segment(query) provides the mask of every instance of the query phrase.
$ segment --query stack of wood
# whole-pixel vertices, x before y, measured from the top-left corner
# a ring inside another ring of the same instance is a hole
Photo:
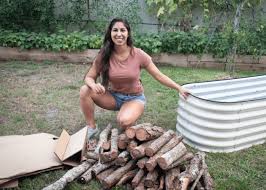
[[[207,165],[205,162],[205,154],[200,152],[195,154],[189,152],[183,143],[181,136],[177,136],[175,132],[171,130],[166,131],[162,128],[148,123],[143,123],[129,128],[119,135],[118,129],[114,128],[109,124],[101,133],[97,144],[93,151],[87,152],[87,161],[85,161],[85,170],[80,164],[80,172],[77,176],[77,169],[73,168],[74,177],[68,177],[68,179],[78,178],[81,183],[87,183],[93,179],[97,179],[102,185],[104,189],[110,189],[114,186],[124,186],[128,189],[144,190],[145,189],[164,190],[183,190],[190,189],[209,190],[213,189],[213,181],[208,171]],[[71,180],[61,180],[67,178],[64,176],[55,183],[45,188],[47,190],[52,189],[62,189]],[[61,183],[62,188],[59,188],[58,183],[64,181],[63,186]],[[57,184],[55,188],[52,185]]]

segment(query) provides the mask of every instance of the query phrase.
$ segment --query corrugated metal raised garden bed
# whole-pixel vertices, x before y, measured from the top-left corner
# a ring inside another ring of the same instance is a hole
[[[184,142],[200,150],[210,152],[231,152],[247,148],[253,145],[265,143],[266,137],[266,75],[253,77],[206,82],[189,84],[184,85],[192,94],[186,101],[182,98],[179,99],[177,122],[176,128],[178,132],[184,136]]]

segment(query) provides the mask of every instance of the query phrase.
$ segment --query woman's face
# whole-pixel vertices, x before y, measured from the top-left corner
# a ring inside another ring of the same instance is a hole
[[[115,45],[120,46],[127,45],[128,31],[123,22],[116,22],[113,26],[111,31],[111,35],[112,41],[113,41]]]

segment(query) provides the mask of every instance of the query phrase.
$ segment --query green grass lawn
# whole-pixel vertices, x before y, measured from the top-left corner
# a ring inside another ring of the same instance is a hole
[[[22,135],[44,132],[53,134],[59,136],[64,127],[71,135],[85,126],[85,121],[79,106],[79,89],[83,82],[83,77],[89,67],[86,65],[62,64],[47,62],[41,63],[23,62],[7,62],[0,64],[0,136],[11,135]],[[207,153],[207,162],[210,173],[215,180],[216,189],[227,190],[261,190],[266,189],[266,143],[244,150],[233,153]],[[142,117],[138,120],[138,123],[149,122],[168,129],[175,129],[176,123],[178,96],[177,92],[161,85],[150,77],[146,72],[142,72],[142,79],[145,89],[145,94],[148,100],[145,112]],[[221,79],[229,76],[226,72],[215,70],[210,70],[168,67],[160,67],[161,71],[180,84]],[[67,170],[58,170],[43,173],[33,176],[24,178],[19,180],[19,189],[23,190],[40,189],[60,178]],[[110,123],[116,126],[115,116],[116,112],[108,111],[98,108],[96,110],[96,118],[97,122],[101,128]],[[66,189],[85,189],[96,190],[102,188],[95,180],[87,185],[83,185],[76,182],[69,184]],[[258,75],[263,73],[246,72],[236,73],[236,77],[251,76]]]

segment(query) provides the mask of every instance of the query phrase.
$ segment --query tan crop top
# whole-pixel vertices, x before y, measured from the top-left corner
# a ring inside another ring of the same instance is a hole
[[[142,50],[134,47],[126,60],[122,61],[117,60],[114,56],[111,56],[110,60],[109,77],[109,85],[111,89],[111,90],[123,93],[132,94],[138,94],[143,92],[144,90],[140,80],[140,76],[141,68],[144,68],[148,66],[151,62],[151,57],[146,53]],[[99,74],[101,73],[101,69],[102,67],[100,62],[101,58],[101,54],[99,54],[96,58],[94,64],[96,64],[98,73]]]

